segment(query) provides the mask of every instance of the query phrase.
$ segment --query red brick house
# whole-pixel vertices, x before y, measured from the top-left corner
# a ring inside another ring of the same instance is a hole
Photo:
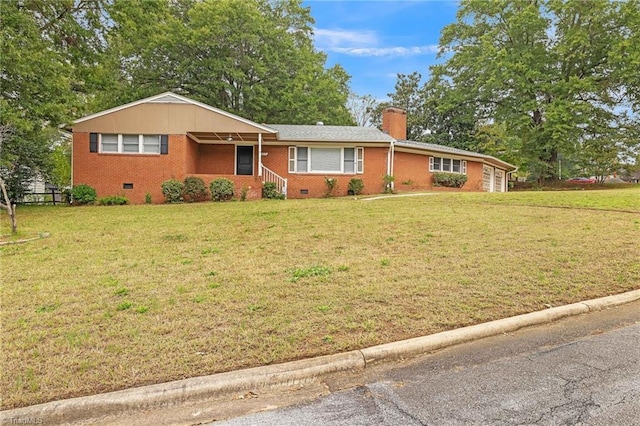
[[[383,131],[370,127],[315,125],[260,124],[176,94],[168,92],[90,115],[75,121],[73,127],[72,185],[87,184],[95,188],[99,196],[124,195],[133,203],[143,203],[148,192],[155,203],[162,202],[161,183],[172,178],[182,180],[188,176],[200,176],[207,184],[220,176],[233,180],[237,192],[246,187],[249,198],[260,198],[263,184],[272,181],[289,198],[322,197],[326,191],[325,177],[335,177],[339,182],[333,195],[347,195],[348,183],[353,177],[363,179],[365,195],[379,193],[384,190],[383,175],[394,175],[397,189],[432,189],[432,174],[437,170],[468,174],[468,180],[462,190],[507,191],[507,176],[515,167],[494,157],[437,145],[406,141],[406,114],[400,109],[388,107],[383,116]]]

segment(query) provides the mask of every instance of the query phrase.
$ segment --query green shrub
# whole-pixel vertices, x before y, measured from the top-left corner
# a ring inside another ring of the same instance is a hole
[[[83,205],[92,204],[96,201],[97,197],[96,190],[92,187],[88,185],[84,184],[80,184],[73,187],[71,191],[72,201],[74,204]]]
[[[434,186],[450,187],[455,188],[461,188],[467,181],[467,175],[455,173],[439,172],[433,174],[433,182]]]
[[[150,193],[148,191],[145,195],[145,204],[152,204],[152,197]]]
[[[188,177],[184,179],[183,197],[185,201],[191,202],[204,201],[209,195],[208,191],[204,182],[201,178],[197,177]]]
[[[183,201],[183,194],[184,184],[180,181],[175,179],[171,179],[162,183],[162,192],[165,198],[166,203],[179,203]]]
[[[333,177],[325,177],[324,181],[327,188],[325,195],[326,197],[330,197],[332,196],[334,191],[337,187],[338,181],[338,179]]]
[[[126,205],[130,202],[129,201],[126,197],[122,196],[109,196],[98,199],[98,204],[101,205]]]
[[[265,182],[263,186],[262,193],[262,197],[266,199],[284,199],[285,195],[277,190],[277,184],[273,182]]]
[[[249,189],[246,185],[241,188],[240,201],[246,201],[247,199],[248,189]]]
[[[395,179],[394,176],[387,174],[383,176],[383,192],[386,193],[393,193],[393,183]]]
[[[349,180],[348,189],[353,192],[354,195],[358,195],[361,194],[362,190],[363,190],[364,186],[363,180],[359,178],[353,178]]]
[[[229,200],[233,197],[234,193],[234,184],[231,180],[224,178],[218,178],[211,182],[210,187],[211,196],[214,201],[225,201]]]

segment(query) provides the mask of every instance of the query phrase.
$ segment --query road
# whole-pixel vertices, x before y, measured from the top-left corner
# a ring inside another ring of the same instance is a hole
[[[618,307],[569,318],[556,322],[453,347],[403,363],[369,368],[361,376],[346,375],[328,378],[325,383],[329,393],[313,401],[210,424],[215,426],[278,425],[446,425],[473,424],[510,425],[640,425],[640,301]],[[279,406],[295,403],[295,396],[275,404]]]

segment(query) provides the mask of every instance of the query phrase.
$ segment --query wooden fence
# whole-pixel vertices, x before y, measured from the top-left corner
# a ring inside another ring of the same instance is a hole
[[[38,192],[28,193],[24,196],[22,201],[17,202],[17,204],[51,204],[55,205],[60,204],[68,204],[68,195],[54,188],[52,188],[44,192]]]

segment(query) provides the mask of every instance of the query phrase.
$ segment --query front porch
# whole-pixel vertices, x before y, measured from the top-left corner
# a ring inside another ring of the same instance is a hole
[[[218,178],[225,178],[231,180],[234,184],[234,195],[239,198],[244,192],[247,199],[255,199],[262,198],[262,188],[265,183],[273,183],[277,191],[286,197],[287,191],[287,179],[279,175],[265,166],[262,162],[264,139],[275,140],[275,134],[225,132],[188,132],[187,168],[186,175],[201,177],[207,186],[214,180]]]

